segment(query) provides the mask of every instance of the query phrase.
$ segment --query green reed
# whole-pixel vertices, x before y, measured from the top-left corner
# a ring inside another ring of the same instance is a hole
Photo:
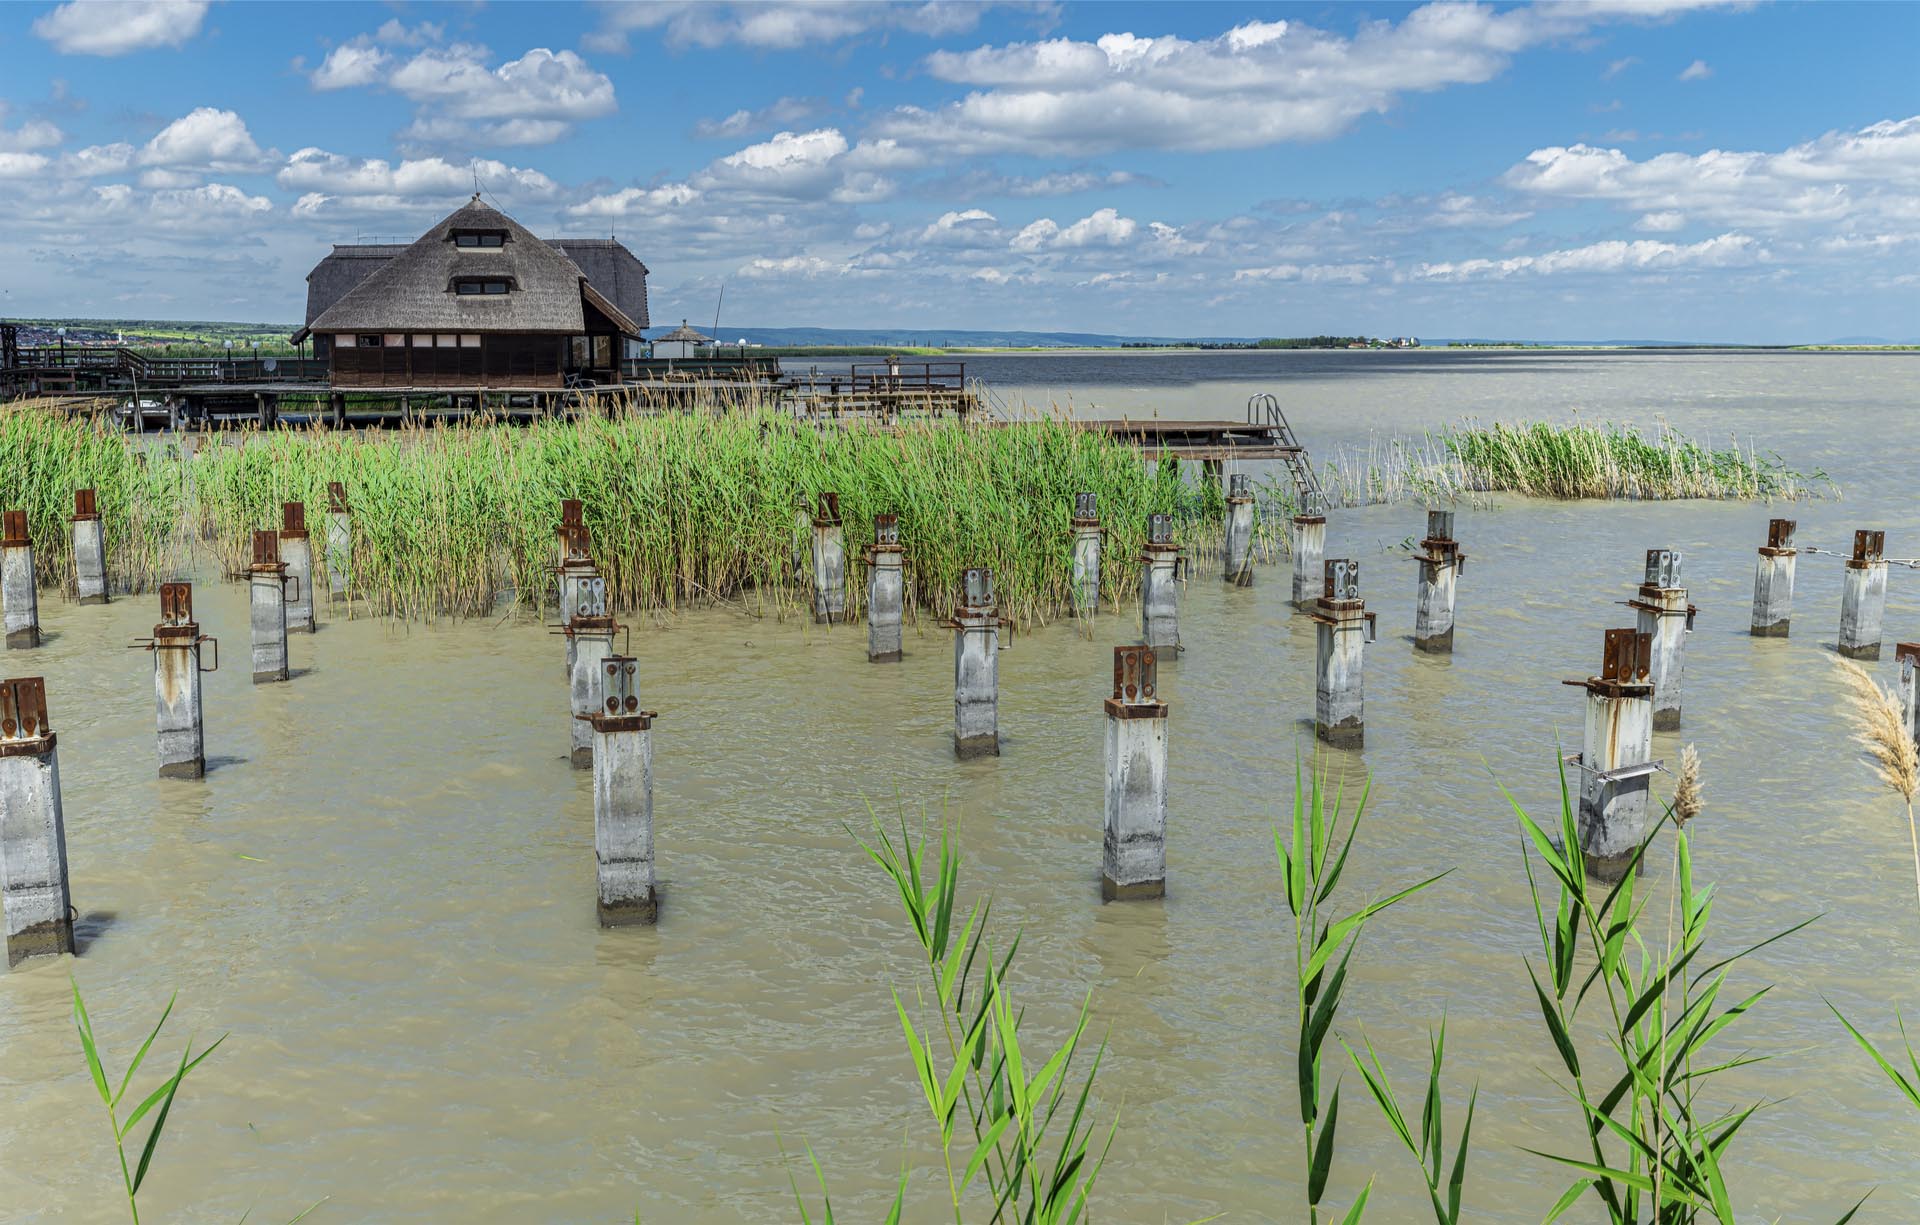
[[[1326,478],[1336,504],[1356,505],[1407,500],[1447,501],[1492,491],[1555,499],[1797,499],[1811,497],[1833,484],[1822,472],[1796,472],[1779,456],[1733,440],[1720,449],[1690,439],[1662,423],[1650,437],[1630,425],[1532,422],[1516,424],[1467,422],[1423,435],[1370,442],[1365,451],[1340,453],[1328,467]]]

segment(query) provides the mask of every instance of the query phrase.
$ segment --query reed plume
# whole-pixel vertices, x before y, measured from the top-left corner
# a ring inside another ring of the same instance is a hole
[[[1855,731],[1854,740],[1864,748],[1878,778],[1887,788],[1900,796],[1905,804],[1913,853],[1917,898],[1920,898],[1920,829],[1915,829],[1914,798],[1920,787],[1920,752],[1903,718],[1901,704],[1896,695],[1873,680],[1864,667],[1840,657],[1835,662],[1847,687],[1848,715]]]
[[[1689,742],[1683,749],[1680,760],[1681,768],[1673,802],[1673,816],[1677,825],[1683,826],[1699,815],[1704,806],[1704,791],[1701,779],[1700,758],[1695,746]]]

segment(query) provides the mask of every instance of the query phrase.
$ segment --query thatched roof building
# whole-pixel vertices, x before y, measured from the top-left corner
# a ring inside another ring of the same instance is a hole
[[[569,373],[604,381],[617,380],[620,357],[647,325],[645,267],[619,242],[609,239],[542,240],[476,196],[411,244],[337,246],[308,276],[308,318],[295,343],[313,336],[316,355],[328,357],[335,386],[558,386]]]

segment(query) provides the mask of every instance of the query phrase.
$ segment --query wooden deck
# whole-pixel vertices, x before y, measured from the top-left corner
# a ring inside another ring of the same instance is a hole
[[[1205,461],[1281,459],[1302,454],[1305,449],[1289,442],[1283,428],[1272,424],[1230,420],[1194,421],[1163,419],[1136,420],[1123,419],[1079,422],[1084,426],[1136,444],[1152,459],[1166,454],[1183,459]]]

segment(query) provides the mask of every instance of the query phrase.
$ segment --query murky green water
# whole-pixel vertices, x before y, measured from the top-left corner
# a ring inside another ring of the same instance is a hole
[[[182,993],[170,1031],[233,1035],[189,1083],[145,1196],[148,1221],[284,1220],[323,1195],[320,1222],[795,1220],[780,1150],[810,1143],[829,1172],[842,1219],[873,1219],[890,1196],[904,1137],[928,1134],[887,986],[918,981],[896,900],[841,826],[903,803],[956,821],[972,890],[992,890],[1000,922],[1024,926],[1020,986],[1036,1029],[1056,1034],[1085,991],[1112,1044],[1097,1107],[1121,1126],[1096,1202],[1100,1221],[1302,1219],[1288,940],[1269,827],[1285,814],[1295,749],[1311,745],[1313,636],[1285,605],[1285,571],[1263,567],[1249,592],[1197,575],[1182,597],[1186,656],[1162,677],[1172,714],[1169,896],[1163,904],[1100,904],[1101,713],[1113,646],[1137,633],[1137,610],[1018,638],[1001,660],[1004,757],[961,765],[951,758],[951,648],[945,632],[922,623],[901,666],[867,666],[863,634],[710,611],[634,627],[655,735],[661,926],[604,933],[595,926],[590,778],[569,768],[560,642],[531,622],[408,628],[336,617],[293,645],[295,681],[256,689],[247,681],[244,589],[203,578],[195,603],[227,657],[207,686],[208,778],[197,784],[154,779],[150,658],[123,646],[157,619],[152,596],[84,609],[44,595],[45,648],[3,660],[9,674],[45,674],[60,748],[82,957],[0,977],[0,1217],[18,1222],[123,1220],[112,1148],[68,1018],[68,972],[77,977],[120,1067],[174,987]],[[1514,821],[1492,780],[1543,813],[1558,801],[1553,753],[1578,744],[1582,698],[1558,682],[1591,673],[1649,546],[1680,547],[1700,622],[1688,645],[1686,731],[1655,737],[1659,757],[1699,745],[1710,801],[1695,838],[1699,876],[1718,883],[1715,946],[1727,952],[1817,912],[1814,928],[1757,956],[1733,985],[1779,984],[1726,1045],[1779,1053],[1727,1080],[1730,1100],[1787,1099],[1746,1128],[1730,1173],[1743,1217],[1829,1221],[1875,1184],[1863,1222],[1920,1218],[1920,1123],[1837,1028],[1822,997],[1884,1036],[1896,1007],[1920,1013],[1920,926],[1905,825],[1848,744],[1831,659],[1840,563],[1803,556],[1790,641],[1747,637],[1753,558],[1771,513],[1798,517],[1801,543],[1844,549],[1855,527],[1886,528],[1890,556],[1920,555],[1911,436],[1920,358],[1846,356],[1493,356],[1395,368],[1392,355],[1209,359],[1196,383],[1147,358],[1110,359],[1093,374],[1012,358],[988,377],[1034,394],[1077,377],[1083,407],[1234,417],[1252,390],[1276,390],[1312,448],[1479,415],[1667,419],[1698,435],[1740,434],[1841,482],[1843,497],[1789,509],[1727,504],[1539,504],[1508,498],[1458,517],[1467,566],[1452,660],[1412,652],[1413,569],[1396,547],[1424,526],[1417,507],[1375,507],[1334,516],[1328,553],[1361,557],[1382,636],[1367,656],[1368,748],[1344,763],[1373,772],[1373,806],[1345,887],[1355,899],[1452,867],[1450,878],[1368,929],[1341,1028],[1372,1040],[1409,1083],[1443,1012],[1458,1095],[1476,1078],[1482,1090],[1466,1197],[1473,1220],[1537,1222],[1567,1180],[1519,1147],[1565,1148],[1576,1133],[1521,962],[1535,942]],[[1343,1204],[1377,1171],[1372,1220],[1424,1220],[1423,1188],[1351,1076],[1330,1200]],[[1920,638],[1920,574],[1893,570],[1888,639]],[[940,1192],[927,1174],[911,1219],[933,1219]]]

